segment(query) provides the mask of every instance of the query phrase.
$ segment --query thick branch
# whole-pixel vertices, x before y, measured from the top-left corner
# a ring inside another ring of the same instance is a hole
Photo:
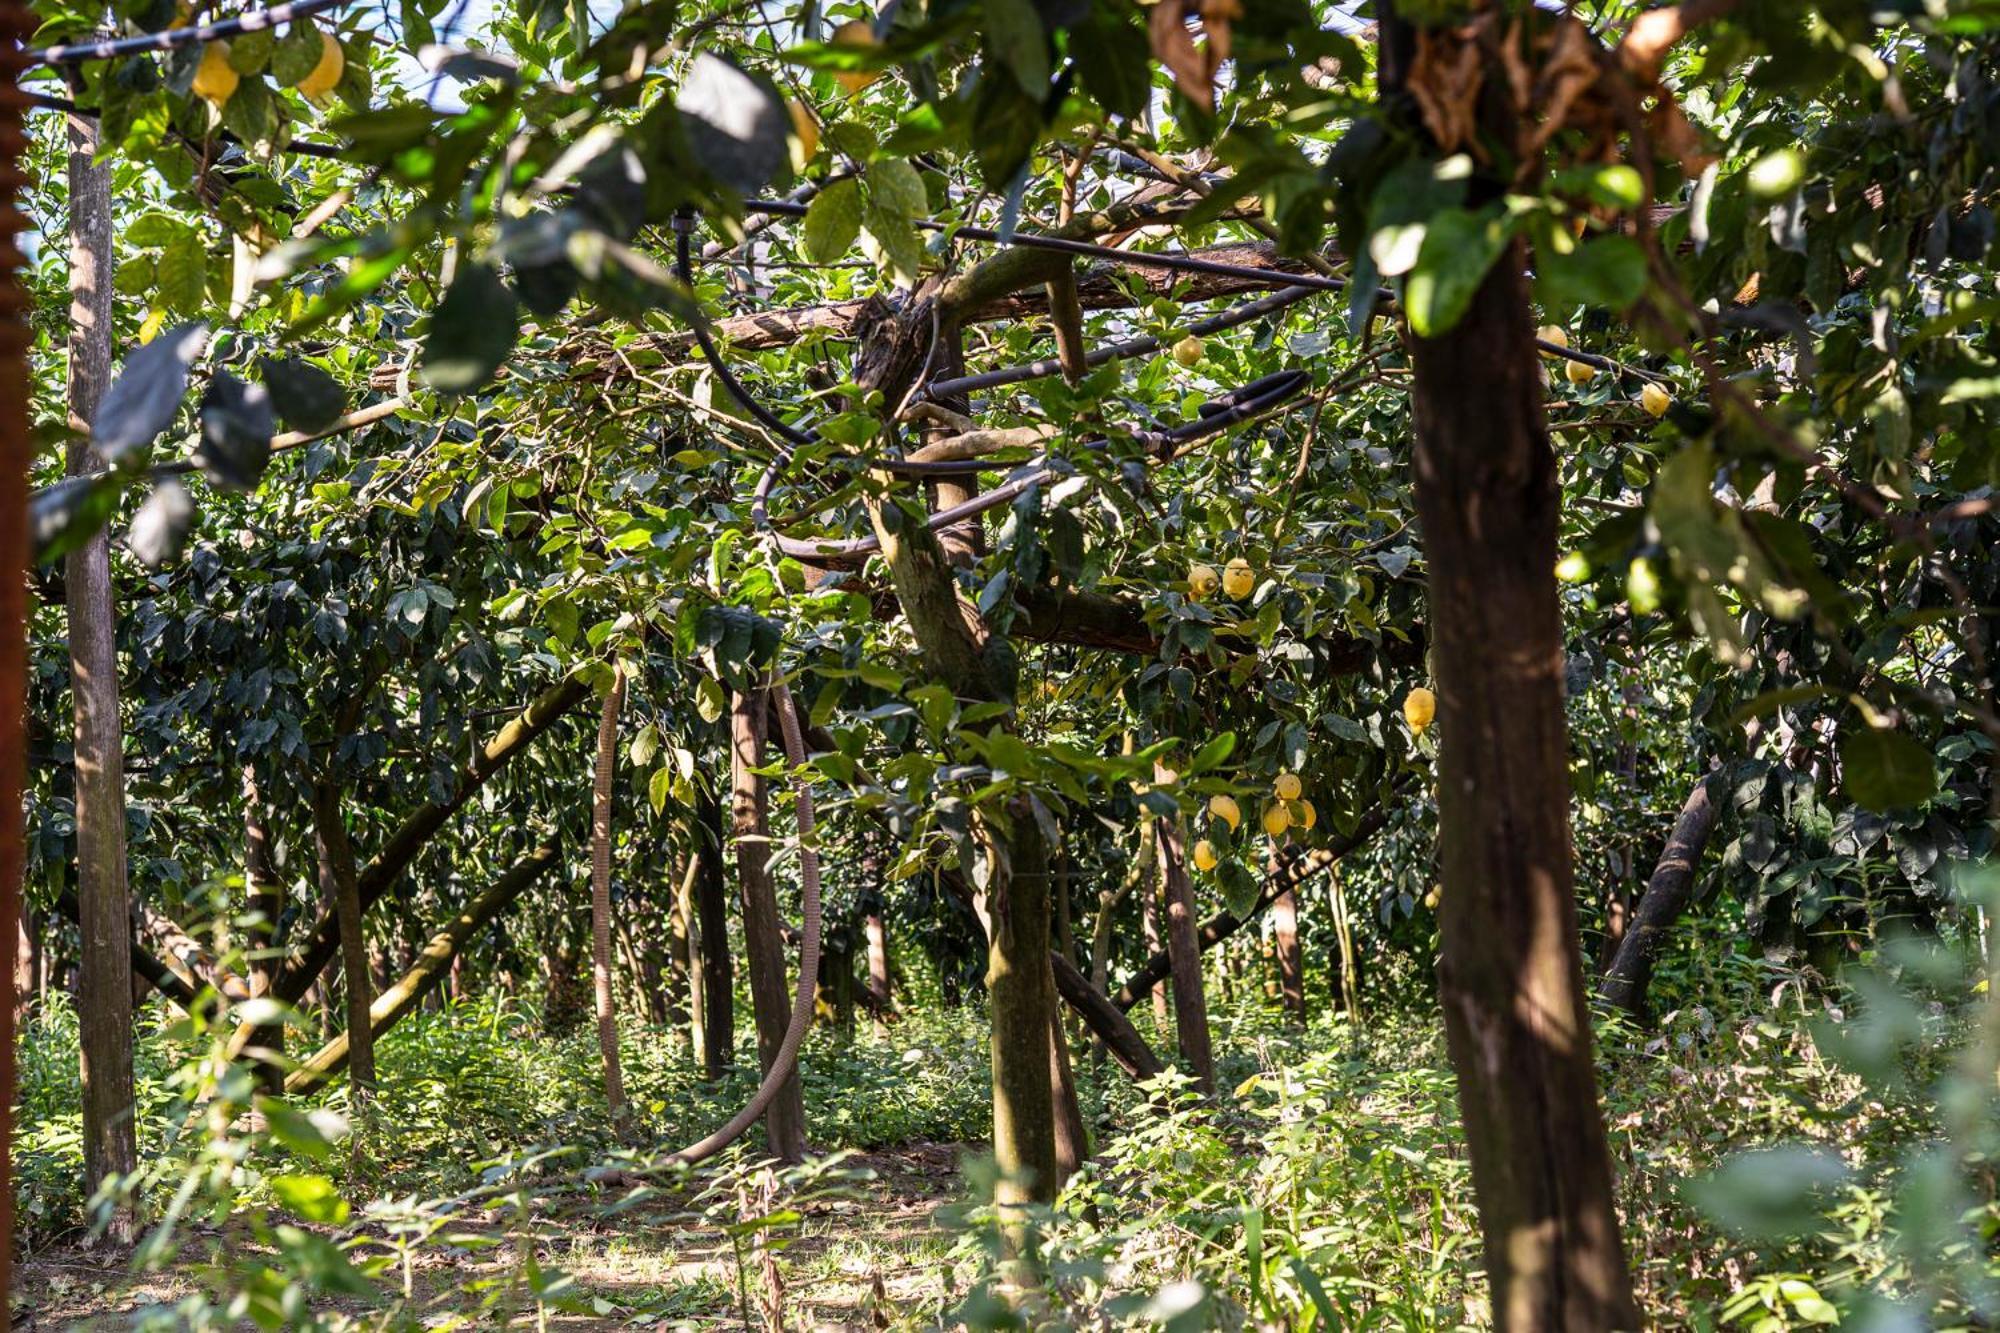
[[[443,803],[427,803],[407,817],[373,859],[359,873],[358,886],[363,912],[376,902],[445,823],[496,772],[590,693],[588,685],[573,675],[545,691],[494,736],[462,771],[451,797]],[[305,937],[301,948],[287,961],[274,982],[274,995],[288,1003],[296,1003],[334,954],[339,940],[338,922],[328,906]]]
[[[1696,881],[1695,870],[1716,821],[1718,807],[1710,792],[1709,779],[1697,783],[1686,800],[1609,969],[1600,984],[1599,998],[1638,1018],[1643,1016],[1653,965],[1669,929],[1687,907]]]
[[[476,934],[521,896],[559,857],[553,842],[543,844],[508,870],[478,898],[433,935],[404,976],[380,994],[369,1008],[369,1030],[377,1039],[388,1031],[443,979],[452,960]],[[348,1034],[343,1031],[286,1077],[285,1092],[295,1094],[313,1090],[344,1068],[349,1054]]]

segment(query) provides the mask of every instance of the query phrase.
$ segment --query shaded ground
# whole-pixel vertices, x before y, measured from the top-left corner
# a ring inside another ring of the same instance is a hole
[[[929,1322],[953,1299],[944,1259],[951,1240],[934,1215],[959,1195],[961,1145],[926,1144],[848,1156],[842,1166],[873,1174],[798,1204],[799,1219],[775,1228],[768,1257],[751,1235],[734,1244],[722,1225],[762,1215],[762,1202],[746,1189],[737,1209],[693,1211],[685,1199],[608,1216],[595,1207],[535,1214],[524,1227],[517,1218],[491,1213],[425,1248],[409,1265],[410,1310],[428,1324],[459,1314],[478,1327],[535,1326],[536,1304],[521,1280],[527,1232],[543,1274],[546,1326],[565,1330],[765,1328],[774,1279],[786,1327],[793,1329],[872,1329]],[[16,1330],[125,1330],[138,1310],[177,1301],[200,1290],[194,1273],[182,1269],[135,1280],[121,1259],[75,1245],[36,1252],[17,1272]],[[392,1294],[402,1289],[399,1271],[381,1278]],[[360,1314],[364,1304],[341,1302],[336,1308]],[[250,1248],[231,1237],[223,1250]]]

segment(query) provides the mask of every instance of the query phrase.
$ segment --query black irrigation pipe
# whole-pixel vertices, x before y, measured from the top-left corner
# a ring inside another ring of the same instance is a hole
[[[100,109],[82,107],[68,99],[35,92],[28,92],[23,94],[29,105],[46,110],[61,112],[91,119],[101,118]],[[332,160],[341,159],[347,149],[340,145],[295,140],[286,144],[279,152]],[[217,136],[224,142],[243,147],[241,139],[225,130]],[[174,132],[176,137],[194,146],[195,142]]]
[[[1300,286],[1333,292],[1344,292],[1350,284],[1344,279],[1306,273],[1286,273],[1203,259],[1188,254],[1132,251],[1054,236],[1018,231],[1008,235],[987,228],[954,224],[931,219],[915,219],[912,224],[920,230],[947,232],[956,237],[996,243],[1017,248],[1036,249],[1110,261],[1124,266],[1149,267],[1238,279],[1259,285],[1278,287]],[[787,201],[746,201],[746,211],[771,212],[802,218],[807,208]]]
[[[989,390],[1060,373],[1064,370],[1059,358],[1045,359],[962,377],[932,382],[922,388],[920,396],[934,400]],[[1282,310],[1317,293],[1317,288],[1292,286],[1189,323],[1182,331],[1187,335],[1204,336],[1232,328]],[[1148,335],[1092,350],[1086,356],[1085,365],[1093,368],[1110,362],[1146,355],[1159,350],[1162,339]]]
[[[246,12],[232,18],[198,26],[28,50],[21,55],[27,67],[72,64],[175,49],[202,44],[246,32],[258,31],[302,19],[355,2],[351,0],[294,0],[288,3]]]

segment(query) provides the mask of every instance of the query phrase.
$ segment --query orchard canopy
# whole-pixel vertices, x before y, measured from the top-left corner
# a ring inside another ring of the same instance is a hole
[[[1450,1261],[1485,1292],[1470,1320],[1516,1329],[1636,1327],[1666,1295],[1627,1140],[1593,1030],[1634,1046],[1732,960],[1764,969],[1744,994],[1829,1005],[1817,1050],[1877,1088],[1914,1085],[1899,1045],[1949,1012],[1966,1054],[1882,1196],[1912,1255],[1861,1294],[1990,1318],[1994,1065],[2000,1030],[1979,975],[1997,800],[2000,430],[2000,5],[1991,0],[1542,0],[821,0],[307,1],[264,11],[195,0],[33,0],[20,60],[22,289],[9,355],[29,484],[25,669],[1,659],[26,799],[15,993],[73,989],[83,1057],[81,1193],[135,1174],[132,991],[219,1050],[207,1092],[273,1118],[343,1077],[393,1096],[372,1047],[433,992],[527,987],[552,1011],[597,1012],[607,1106],[623,1140],[676,1150],[722,1125],[750,1094],[661,1109],[625,1092],[613,996],[629,993],[625,1050],[696,1028],[687,1067],[729,1064],[739,935],[764,1089],[737,1117],[786,1160],[839,1136],[807,1108],[815,1011],[891,1013],[887,933],[937,997],[984,995],[993,1158],[1008,1300],[1057,1300],[1033,1233],[1101,1129],[1086,1040],[1150,1090],[1126,1111],[1230,1115],[1229,978],[1276,921],[1279,1002],[1303,1011],[1306,974],[1357,1030],[1377,1011],[1441,1015],[1477,1236]],[[1824,1155],[1722,1172],[1709,1204],[1739,1222],[1758,1197],[1832,1185]],[[1779,1320],[1840,1313],[1811,1286],[1767,1301]],[[98,1212],[157,1219],[157,1184]],[[1298,1316],[1346,1327],[1297,1285]]]

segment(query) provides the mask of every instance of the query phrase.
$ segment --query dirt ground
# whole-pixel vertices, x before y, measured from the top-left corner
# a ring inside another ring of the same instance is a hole
[[[723,1228],[729,1217],[703,1216],[681,1200],[608,1215],[600,1208],[536,1213],[525,1228],[516,1218],[487,1213],[419,1250],[410,1266],[408,1313],[423,1325],[479,1328],[540,1327],[565,1330],[766,1328],[774,1290],[787,1330],[868,1330],[932,1325],[953,1300],[947,1255],[953,1241],[934,1216],[960,1193],[960,1144],[919,1144],[846,1157],[842,1171],[866,1173],[797,1205],[801,1218],[770,1233],[778,1238],[768,1254],[748,1238],[733,1242]],[[140,1310],[170,1305],[201,1290],[198,1272],[185,1268],[136,1277],[120,1255],[62,1244],[26,1256],[17,1272],[13,1333],[128,1329]],[[539,1308],[521,1281],[521,1255],[531,1242],[545,1297]],[[194,1237],[227,1254],[256,1253],[249,1241],[210,1232]],[[331,1299],[320,1308],[362,1316],[388,1307]],[[380,1279],[392,1296],[402,1291],[400,1269]],[[759,1200],[745,1196],[750,1217],[758,1215]]]

